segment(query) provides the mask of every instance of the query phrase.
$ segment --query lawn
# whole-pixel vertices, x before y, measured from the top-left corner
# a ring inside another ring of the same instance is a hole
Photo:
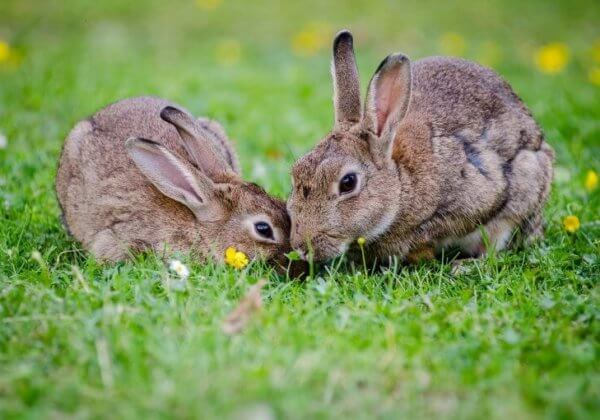
[[[600,186],[594,189],[587,171],[600,172],[600,8],[595,1],[376,2],[245,2],[228,0],[134,1],[68,1],[2,0],[0,7],[0,418],[339,418],[599,418],[600,409]],[[547,231],[544,241],[528,249],[506,252],[458,267],[439,261],[408,267],[399,265],[372,273],[341,260],[317,270],[306,282],[289,281],[256,262],[243,270],[194,262],[184,254],[176,256],[191,268],[187,282],[174,288],[167,263],[148,253],[126,263],[102,266],[71,240],[61,226],[53,184],[62,141],[76,121],[123,97],[151,94],[169,98],[196,113],[221,120],[239,151],[245,177],[264,186],[271,193],[285,198],[290,188],[289,166],[331,128],[333,116],[329,70],[331,36],[343,26],[353,30],[363,87],[381,59],[390,52],[401,50],[414,58],[449,53],[484,62],[502,74],[530,107],[557,153],[553,191],[546,209]],[[262,291],[263,306],[240,335],[225,335],[222,322],[254,283],[263,278],[269,281]],[[576,215],[581,225],[573,234],[564,230],[563,218]]]

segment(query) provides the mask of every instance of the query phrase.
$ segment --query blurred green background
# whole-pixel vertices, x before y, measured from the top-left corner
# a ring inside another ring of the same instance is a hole
[[[294,2],[213,0],[141,1],[61,1],[3,0],[0,5],[0,39],[10,48],[9,55],[0,65],[2,133],[15,144],[13,151],[31,153],[33,144],[44,160],[54,161],[62,139],[75,122],[108,103],[128,96],[151,94],[166,97],[187,107],[197,114],[220,119],[238,144],[246,176],[260,182],[274,183],[271,190],[281,195],[288,190],[287,165],[307,149],[329,129],[332,119],[329,67],[331,38],[339,28],[348,28],[354,32],[363,89],[380,60],[392,51],[404,51],[414,59],[430,55],[458,55],[477,60],[498,70],[509,81],[542,121],[550,142],[559,148],[559,161],[581,157],[583,143],[598,144],[598,139],[589,138],[590,130],[598,130],[600,69],[600,8],[595,1],[368,1],[310,1]],[[549,45],[550,63],[559,60],[556,73],[544,73],[536,64],[536,57]],[[270,171],[276,170],[282,177],[270,177],[257,162],[259,157]],[[563,118],[572,104],[578,114]],[[570,140],[564,146],[559,136]]]
[[[600,7],[598,1],[497,0],[423,1],[272,1],[202,0],[150,1],[0,0],[0,417],[105,417],[160,416],[189,418],[191,412],[216,417],[241,411],[246,417],[267,418],[274,413],[284,418],[403,416],[592,418],[600,412],[599,333],[600,191],[592,176],[600,171]],[[333,117],[329,69],[331,37],[342,27],[353,31],[363,89],[382,57],[400,50],[415,59],[431,55],[459,55],[494,67],[527,103],[557,153],[553,191],[546,212],[549,233],[541,246],[488,259],[465,274],[454,275],[448,264],[437,264],[367,277],[358,273],[326,274],[306,284],[271,281],[259,326],[232,340],[222,334],[219,323],[251,283],[264,274],[259,268],[242,275],[226,268],[193,266],[188,293],[173,295],[161,285],[162,262],[150,257],[114,267],[99,265],[78,249],[61,228],[53,189],[55,170],[63,139],[76,121],[121,98],[149,94],[167,98],[195,112],[221,121],[239,151],[245,177],[265,186],[269,192],[285,198],[290,187],[289,166],[331,128]],[[567,215],[577,216],[582,226],[574,235],[566,233],[562,222]],[[113,382],[101,375],[106,362],[115,365]]]

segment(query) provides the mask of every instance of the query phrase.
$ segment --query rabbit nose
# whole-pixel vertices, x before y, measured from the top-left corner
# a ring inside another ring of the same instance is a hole
[[[290,244],[293,250],[297,252],[302,256],[306,251],[306,245],[304,241],[301,237],[297,236],[293,236],[290,241]]]
[[[291,246],[294,251],[298,253],[301,259],[305,260],[307,255],[307,245],[301,236],[291,237]]]
[[[290,239],[290,244],[293,249],[300,254],[303,259],[305,257],[308,250],[308,246],[307,245],[309,241],[307,237],[303,235],[298,234],[297,232],[293,232]]]
[[[313,231],[311,233],[310,227],[305,224],[303,225],[296,223],[294,220],[292,223],[292,229],[290,237],[290,244],[293,249],[298,253],[303,260],[306,260],[309,250],[309,244],[312,240]]]

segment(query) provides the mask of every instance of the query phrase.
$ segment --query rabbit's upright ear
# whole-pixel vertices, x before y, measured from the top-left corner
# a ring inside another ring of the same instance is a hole
[[[126,141],[126,147],[129,155],[140,170],[153,184],[164,195],[185,205],[193,212],[197,219],[206,221],[218,219],[218,212],[213,198],[215,189],[213,182],[207,177],[201,174],[194,174],[187,165],[180,160],[163,146],[151,140],[139,138],[131,138]]]
[[[408,57],[402,54],[392,54],[382,61],[372,78],[368,88],[363,123],[367,129],[376,135],[377,139],[370,145],[371,153],[380,158],[391,157],[391,151],[398,127],[407,112],[411,95],[411,85],[412,81],[410,61]]]
[[[336,35],[333,45],[332,78],[333,76],[334,91],[335,129],[344,128],[359,122],[361,117],[360,88],[359,78],[353,46],[353,39],[350,32],[343,30]]]
[[[188,113],[174,107],[168,106],[161,111],[160,115],[162,119],[174,125],[183,141],[183,146],[190,157],[195,164],[212,179],[218,178],[223,174],[232,172],[232,168],[226,161],[223,155],[216,149],[215,144],[214,134],[207,130],[204,130],[196,119]]]

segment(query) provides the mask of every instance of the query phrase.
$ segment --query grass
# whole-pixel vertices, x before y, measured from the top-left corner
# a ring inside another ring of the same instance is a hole
[[[0,4],[0,38],[11,45],[13,59],[0,65],[0,131],[9,143],[0,152],[0,418],[78,417],[329,418],[333,417],[596,418],[600,413],[600,218],[600,191],[586,192],[583,181],[587,170],[600,171],[600,90],[587,79],[595,64],[590,51],[599,38],[600,9],[592,2],[474,2],[405,4],[345,2],[343,7],[327,2],[277,4],[224,1],[209,11],[210,2],[96,2],[41,2],[9,0]],[[416,58],[454,49],[466,57],[490,62],[528,103],[557,153],[556,178],[546,211],[547,235],[541,244],[527,249],[493,255],[453,273],[450,263],[434,262],[415,267],[398,267],[366,276],[360,266],[330,265],[302,284],[279,278],[258,262],[242,272],[221,266],[201,265],[180,255],[193,271],[184,290],[168,288],[166,265],[152,255],[140,255],[135,261],[103,267],[69,239],[60,224],[52,185],[62,140],[74,123],[110,102],[129,96],[155,94],[179,102],[197,114],[220,119],[237,145],[246,177],[265,186],[271,193],[285,197],[289,189],[289,166],[330,128],[332,119],[328,44],[294,54],[291,41],[298,32],[325,25],[328,39],[341,26],[354,30],[363,87],[382,56],[399,48]],[[220,325],[250,286],[264,276],[270,280],[263,292],[264,307],[243,334],[229,338]],[[554,40],[567,43],[571,58],[565,71],[553,76],[540,73],[532,63],[536,48]],[[566,234],[560,221],[572,213],[583,223],[575,234]]]

